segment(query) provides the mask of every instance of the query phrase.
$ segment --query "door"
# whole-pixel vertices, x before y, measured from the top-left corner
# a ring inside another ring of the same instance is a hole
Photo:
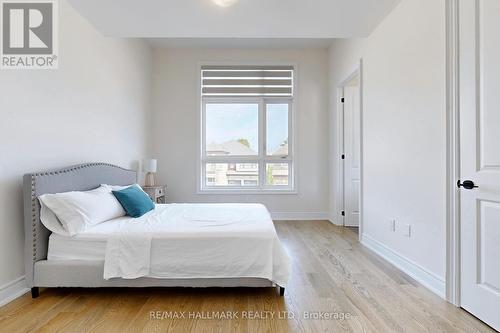
[[[461,306],[494,328],[500,331],[500,32],[500,0],[459,0],[459,26],[460,120],[460,166],[461,181],[472,180],[477,188],[467,189],[462,186],[460,191],[461,213],[461,288]]]
[[[344,117],[343,115],[344,123],[344,210],[345,214],[344,225],[358,227],[360,214],[360,97],[359,78],[357,75],[344,86]]]

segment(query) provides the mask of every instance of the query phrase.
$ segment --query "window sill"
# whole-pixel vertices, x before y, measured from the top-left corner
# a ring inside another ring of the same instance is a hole
[[[211,195],[215,194],[220,195],[295,195],[299,192],[295,189],[257,189],[253,190],[245,189],[199,189],[196,194],[203,195]]]

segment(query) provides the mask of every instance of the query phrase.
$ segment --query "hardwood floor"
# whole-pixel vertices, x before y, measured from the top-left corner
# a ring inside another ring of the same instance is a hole
[[[40,297],[34,300],[27,294],[0,309],[0,332],[7,332],[192,332],[492,332],[494,331],[466,312],[447,303],[359,244],[355,233],[351,230],[334,226],[327,221],[301,222],[280,221],[275,223],[279,235],[293,260],[293,272],[284,297],[279,297],[277,290],[269,288],[205,289],[176,288],[172,289],[153,288],[149,289],[41,289]],[[214,319],[217,315],[227,318],[222,320]],[[323,318],[306,318],[322,314]],[[186,318],[180,318],[183,313]]]

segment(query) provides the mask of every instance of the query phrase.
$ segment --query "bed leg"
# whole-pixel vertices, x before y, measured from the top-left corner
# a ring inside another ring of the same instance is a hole
[[[280,296],[284,296],[285,290],[285,288],[280,286],[279,287],[279,294]]]
[[[38,297],[39,295],[39,287],[34,287],[32,288],[31,289],[31,294],[33,299]]]

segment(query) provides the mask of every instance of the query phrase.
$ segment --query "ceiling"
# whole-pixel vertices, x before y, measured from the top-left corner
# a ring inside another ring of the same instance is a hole
[[[119,37],[135,37],[150,38],[152,45],[165,46],[171,45],[176,46],[207,43],[206,38],[212,38],[211,42],[226,46],[241,43],[238,39],[245,38],[250,39],[244,45],[268,44],[272,46],[277,41],[284,45],[306,44],[319,45],[333,38],[352,38],[368,36],[373,30],[397,4],[401,0],[240,0],[232,6],[223,8],[216,5],[210,0],[69,0],[73,7],[106,36]]]

